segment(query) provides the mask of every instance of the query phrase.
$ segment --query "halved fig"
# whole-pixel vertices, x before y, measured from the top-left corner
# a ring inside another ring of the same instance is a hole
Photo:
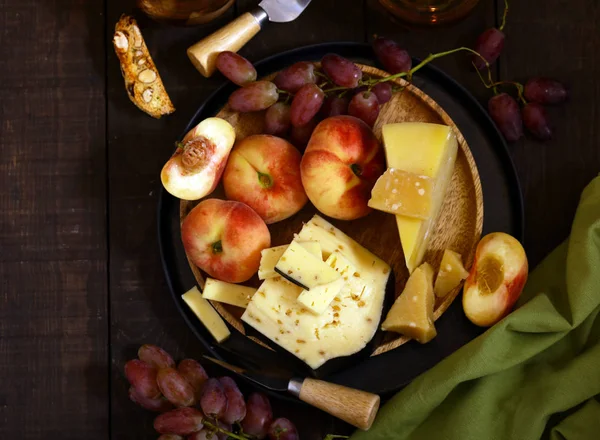
[[[177,150],[162,169],[161,176],[162,183],[166,190],[174,196],[184,200],[197,200],[206,196],[214,190],[222,175],[230,153],[235,141],[235,129],[224,119],[212,117],[204,120],[188,133],[178,145]]]

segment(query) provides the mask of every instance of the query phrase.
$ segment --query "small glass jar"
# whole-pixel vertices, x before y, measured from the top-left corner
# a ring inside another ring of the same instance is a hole
[[[225,13],[235,2],[235,0],[138,0],[137,3],[139,8],[150,17],[158,21],[182,25],[196,25],[210,22]]]
[[[449,23],[464,18],[477,4],[479,0],[380,0],[381,4],[394,15],[400,19],[407,22],[420,25],[436,25]]]

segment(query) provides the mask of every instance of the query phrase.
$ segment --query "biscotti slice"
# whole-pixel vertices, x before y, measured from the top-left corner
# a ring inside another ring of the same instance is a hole
[[[116,53],[119,58],[127,92],[132,102],[140,109],[154,118],[173,113],[175,109],[169,97],[156,67],[150,55],[140,30],[135,19],[124,14],[116,25],[113,41]]]

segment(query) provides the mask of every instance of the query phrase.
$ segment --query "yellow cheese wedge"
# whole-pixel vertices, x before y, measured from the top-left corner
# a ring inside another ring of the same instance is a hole
[[[461,281],[466,279],[469,274],[464,267],[462,263],[462,258],[460,254],[447,248],[444,252],[439,271],[435,282],[434,291],[437,297],[444,297],[451,291],[460,285]]]
[[[407,282],[404,290],[394,303],[382,325],[382,330],[396,332],[415,339],[421,343],[426,343],[435,337],[437,333],[434,325],[433,316],[435,299],[433,291],[433,270],[428,263],[424,263],[415,270]]]
[[[243,308],[246,308],[252,297],[256,292],[255,288],[224,282],[210,278],[206,278],[205,285],[202,295],[204,299],[216,301]]]
[[[336,280],[341,277],[333,268],[328,265],[320,258],[311,253],[299,242],[293,241],[288,247],[275,266],[275,271],[290,281],[308,290],[320,285],[327,284]]]
[[[425,220],[401,216],[396,217],[398,228],[407,266],[411,273],[422,261],[435,225],[441,207],[452,176],[458,148],[457,140],[450,127],[442,125],[412,122],[385,125],[382,129],[387,162],[388,166],[435,179],[435,183],[432,198],[432,206],[431,215]]]
[[[261,259],[258,274],[258,278],[261,280],[278,276],[281,276],[275,272],[275,266],[288,247],[288,245],[279,246],[265,249],[261,252]],[[306,242],[300,242],[300,244],[316,257],[322,259],[321,247],[317,241],[308,241]]]
[[[434,187],[434,181],[432,178],[401,170],[394,168],[389,168],[377,181],[372,191],[372,196],[368,203],[368,206],[378,210],[397,215],[401,215],[421,219],[426,219],[431,215],[432,205],[432,199]]]
[[[197,287],[193,287],[181,297],[209,331],[216,341],[220,343],[229,338],[230,332],[226,324],[220,316],[206,299],[204,299]]]

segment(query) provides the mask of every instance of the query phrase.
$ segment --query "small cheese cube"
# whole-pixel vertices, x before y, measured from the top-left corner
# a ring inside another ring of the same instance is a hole
[[[207,277],[202,295],[204,299],[217,301],[239,307],[246,308],[252,297],[255,293],[257,289],[240,285],[228,283],[210,278]]]
[[[279,246],[265,249],[261,252],[261,259],[258,274],[258,278],[262,280],[279,276],[275,271],[275,266],[285,251],[288,247],[288,245]],[[313,241],[298,242],[312,254],[321,259],[322,259],[322,255],[321,248],[318,242]]]
[[[368,203],[369,207],[396,215],[402,215],[422,219],[426,219],[431,215],[432,205],[432,196],[434,189],[434,181],[432,178],[393,168],[389,168],[377,181],[372,191],[372,196]]]
[[[207,300],[203,298],[197,287],[193,287],[181,297],[209,331],[216,341],[220,343],[229,338],[230,332],[226,324],[221,317],[215,310]]]
[[[293,241],[281,257],[275,267],[275,271],[290,281],[307,290],[317,286],[330,283],[340,278],[340,275],[320,258],[317,258],[298,242]]]
[[[411,273],[422,261],[437,220],[445,195],[451,181],[458,149],[458,142],[451,128],[443,125],[416,122],[402,123],[385,125],[382,129],[386,158],[388,166],[435,179],[435,188],[432,195],[432,205],[431,214],[426,220],[402,216],[396,216],[397,224],[407,266]]]
[[[460,285],[461,281],[467,278],[469,274],[464,267],[462,263],[462,258],[460,254],[451,250],[447,249],[444,252],[439,271],[435,282],[434,291],[437,297],[444,297],[451,291]]]
[[[415,270],[407,282],[404,290],[395,302],[382,325],[382,330],[396,332],[415,339],[421,343],[426,343],[435,337],[437,333],[434,325],[433,314],[435,299],[433,291],[433,270],[428,263],[424,263]]]

